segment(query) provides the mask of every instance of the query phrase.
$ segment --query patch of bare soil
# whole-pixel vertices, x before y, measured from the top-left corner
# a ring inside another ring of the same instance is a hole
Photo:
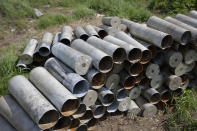
[[[157,115],[151,118],[139,117],[137,117],[133,120],[128,118],[122,114],[118,115],[113,115],[106,117],[106,119],[102,121],[99,121],[99,122],[96,127],[95,131],[163,131],[165,130],[163,126],[165,119],[168,116],[163,115],[162,111],[161,113],[160,111]]]

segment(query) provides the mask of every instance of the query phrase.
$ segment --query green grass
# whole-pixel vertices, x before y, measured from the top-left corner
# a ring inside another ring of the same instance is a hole
[[[24,45],[11,45],[6,47],[0,48],[0,53],[1,51],[0,56],[1,54],[0,61],[0,96],[8,93],[7,87],[7,83],[9,80],[11,78],[16,75],[23,75],[27,76],[27,72],[24,71],[18,68],[16,68],[16,64],[18,59],[18,54],[20,54],[20,52],[24,49]]]
[[[174,111],[169,113],[168,112],[169,117],[166,121],[165,126],[167,130],[177,130],[179,129],[188,131],[189,130],[193,131],[196,130],[197,130],[197,118],[193,118],[194,114],[193,114],[194,112],[197,116],[197,91],[195,90],[185,90],[183,94],[181,96],[177,97],[175,96],[174,98],[176,102]]]

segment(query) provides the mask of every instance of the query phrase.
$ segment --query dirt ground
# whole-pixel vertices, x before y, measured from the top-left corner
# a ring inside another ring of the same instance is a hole
[[[163,113],[158,113],[160,114],[152,118],[137,117],[137,118],[133,120],[129,119],[125,116],[123,114],[114,116],[115,115],[107,115],[109,116],[104,118],[107,118],[103,120],[98,123],[96,127],[95,131],[162,131],[164,130],[163,126],[163,122],[165,118],[162,114]],[[13,44],[17,45],[23,43],[28,40],[32,38],[39,40],[41,39],[43,32],[47,31],[53,33],[55,36],[55,33],[61,31],[61,27],[64,25],[70,25],[74,27],[78,25],[83,26],[89,24],[96,25],[100,25],[101,23],[101,15],[97,14],[97,16],[89,18],[83,19],[78,20],[71,23],[66,23],[62,25],[58,25],[42,30],[35,30],[37,29],[31,27],[26,30],[17,30],[13,32],[11,32],[5,35],[3,40],[0,40],[0,48]]]
[[[151,118],[140,117],[136,117],[134,120],[130,119],[127,118],[124,114],[116,115],[108,115],[103,121],[99,121],[99,122],[96,127],[95,131],[164,131],[164,126],[163,126],[166,116],[161,113],[163,112],[159,112],[157,115]]]

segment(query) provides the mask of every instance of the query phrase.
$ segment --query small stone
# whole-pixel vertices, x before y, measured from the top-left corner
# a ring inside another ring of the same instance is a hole
[[[36,8],[34,8],[35,15],[38,17],[41,17],[43,14],[41,11]]]

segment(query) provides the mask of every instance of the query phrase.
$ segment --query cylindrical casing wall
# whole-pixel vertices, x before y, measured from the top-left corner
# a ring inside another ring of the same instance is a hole
[[[94,28],[97,32],[101,39],[102,39],[109,34],[103,29],[95,26],[94,27]]]
[[[27,65],[32,63],[33,61],[33,55],[36,47],[38,43],[39,42],[35,39],[31,39],[24,50],[24,51],[20,57],[20,58],[22,62],[22,63],[27,64]]]
[[[128,112],[131,118],[132,117],[137,116],[141,111],[141,110],[136,103],[132,100],[130,100],[130,103],[129,107]]]
[[[113,113],[117,111],[118,110],[119,102],[117,100],[113,100],[115,101],[110,105],[107,107],[107,112],[109,113]]]
[[[34,68],[30,73],[30,74],[29,78],[32,83],[48,98],[64,116],[68,116],[74,114],[77,110],[79,106],[79,102],[75,96],[69,91],[60,83],[44,68],[42,67],[36,67],[38,68]]]
[[[125,33],[126,32],[121,31],[119,33],[118,31],[115,35],[115,37],[116,37],[121,40],[127,42],[127,43],[132,45],[137,48],[141,50],[142,54],[142,56],[140,60],[140,63],[144,64],[148,63],[151,59],[151,54],[150,50],[149,50],[144,46],[134,39]]]
[[[154,78],[152,77],[159,75],[160,71],[160,69],[159,65],[153,63],[149,63],[146,69],[146,73],[145,71],[146,77],[150,78]]]
[[[79,119],[81,123],[86,123],[93,118],[93,114],[92,110],[88,107],[86,107],[86,113],[81,117]]]
[[[99,38],[99,35],[98,34],[92,25],[86,25],[84,28],[88,35],[91,36],[95,36]]]
[[[173,49],[171,49],[167,50],[164,54],[165,56],[165,60],[168,65],[173,68],[177,67],[182,61],[183,60],[183,56],[180,52],[172,50]]]
[[[185,64],[190,64],[194,62],[195,60],[196,62],[197,56],[197,52],[195,50],[189,49],[191,50],[184,51],[183,54]]]
[[[164,87],[161,87],[156,90],[160,93],[162,103],[163,102],[167,102],[168,101],[172,98],[172,94],[169,90]]]
[[[106,111],[106,107],[102,105],[96,103],[96,104],[91,107],[92,108],[93,116],[94,118],[98,119],[104,116],[104,115]]]
[[[70,130],[71,131],[75,130],[78,126],[79,128],[80,122],[79,118],[76,119],[71,116],[70,115],[71,123],[68,131]]]
[[[104,86],[106,79],[106,74],[102,73],[97,70],[93,68],[89,70],[85,77],[87,79],[90,84],[90,86],[94,89],[98,89]]]
[[[39,54],[44,57],[49,56],[51,52],[51,46],[53,39],[53,34],[48,32],[45,32],[43,35],[41,42],[41,44],[39,50]]]
[[[115,98],[114,94],[112,93],[114,92],[112,92],[108,89],[104,87],[103,87],[99,89],[99,92],[98,97],[101,102],[104,106],[108,106],[113,103],[113,102]]]
[[[134,87],[135,83],[135,78],[131,76],[124,70],[121,72],[120,73],[120,84],[126,89],[130,89]]]
[[[81,52],[90,56],[91,58],[92,56],[92,62],[95,68],[102,72],[102,73],[106,73],[110,71],[112,69],[113,61],[111,57],[112,56],[110,56],[102,51],[98,49],[84,41],[80,39],[77,39],[73,41],[71,47]]]
[[[193,10],[189,12],[188,15],[190,17],[197,19],[197,11]]]
[[[174,73],[176,76],[180,76],[186,73],[186,71],[187,67],[185,63],[181,63],[174,69]]]
[[[182,14],[178,14],[175,16],[175,20],[176,19],[183,22],[184,23],[185,23],[194,27],[197,28],[197,19],[192,18],[188,16]]]
[[[2,131],[17,131],[9,122],[0,115],[0,124],[1,122],[0,129]]]
[[[118,85],[117,86],[117,87],[111,91],[115,94],[116,101],[121,101],[125,99],[128,95],[128,91],[123,88],[122,86]]]
[[[141,92],[141,88],[138,86],[136,86],[129,91],[129,95],[130,99],[133,99],[131,100],[135,99],[140,96]]]
[[[181,77],[174,75],[170,75],[165,83],[170,89],[170,90],[174,90],[178,89],[181,85],[182,80]]]
[[[24,70],[28,70],[29,72],[30,68],[28,68],[28,66],[26,64],[22,63],[22,62],[19,58],[17,65],[16,63],[16,67],[20,68]]]
[[[140,96],[141,97],[138,97],[135,101],[137,105],[141,108],[142,112],[142,116],[147,117],[154,117],[152,116],[156,115],[157,111],[157,107],[156,106],[152,104],[147,102],[144,98]]]
[[[159,102],[161,98],[160,93],[156,90],[152,88],[147,88],[149,89],[145,89],[142,94],[143,94],[144,97],[150,101],[148,102],[152,102],[150,103],[155,104]]]
[[[45,65],[44,65],[47,70],[59,81],[75,96],[78,98],[80,98],[84,96],[87,92],[89,88],[89,84],[87,80],[86,80],[78,74],[74,73],[69,73],[65,74],[64,70],[58,62],[53,56],[52,58],[48,59],[45,63]]]
[[[125,52],[124,48],[121,47],[113,44],[109,42],[102,40],[94,36],[93,36],[89,38],[88,38],[87,42],[93,46],[101,50],[111,56],[112,56],[114,63],[122,63],[126,58],[126,50]]]
[[[117,17],[103,17],[102,19],[102,23],[106,25],[113,26],[117,26],[121,24],[121,20]]]
[[[82,39],[85,41],[90,37],[88,35],[83,28],[79,26],[77,26],[74,30],[74,34],[75,34],[77,38]]]
[[[185,29],[181,27],[171,23],[155,16],[151,16],[147,22],[147,25],[152,28],[162,31],[169,34],[173,37],[175,41],[179,42],[183,45],[184,45],[190,42],[191,38],[191,33],[190,31]]]
[[[95,128],[96,124],[98,121],[98,120],[94,118],[92,119],[86,123],[88,127],[88,131],[93,131]]]
[[[87,125],[86,124],[83,124],[79,125],[79,127],[74,131],[87,131],[88,129]]]
[[[160,48],[164,49],[170,47],[173,41],[172,37],[168,34],[151,28],[144,26],[143,26],[140,24],[124,19],[122,19],[122,23],[126,25],[128,26],[126,27],[128,27],[131,34],[138,38],[146,41],[151,43]]]
[[[35,49],[33,56],[33,62],[36,62],[40,64],[44,61],[47,59],[45,57],[40,55],[39,53],[40,45],[43,43],[38,43]]]
[[[84,54],[76,50],[65,45],[61,43],[56,43],[52,48],[52,53],[65,64],[67,65],[74,70],[76,70],[74,71],[80,75],[85,75],[90,67],[92,62],[92,58],[91,57]]]
[[[111,74],[108,76],[105,84],[106,88],[110,89],[111,90],[117,87],[120,81],[120,76],[117,74],[112,74],[114,73]]]
[[[59,117],[59,115],[55,108],[51,105],[47,99],[23,76],[14,76],[8,83],[8,89],[17,101],[23,108],[25,110],[35,123],[37,123],[41,129],[46,129],[52,127],[57,121]],[[30,93],[27,93],[28,92]],[[46,106],[43,106],[44,105]],[[36,110],[38,111],[35,111]]]
[[[61,34],[61,32],[57,32],[54,37],[52,45],[52,47],[55,43],[60,42]]]
[[[88,93],[84,96],[83,100],[82,100],[85,105],[89,107],[90,106],[94,105],[98,97],[98,93],[94,90],[90,90],[92,89],[88,90]]]
[[[164,81],[163,76],[160,74],[155,76],[151,79],[150,84],[150,86],[155,89],[159,88],[163,83]]]
[[[191,37],[191,41],[193,44],[197,44],[197,29],[193,27],[178,20],[168,16],[169,17],[165,17],[165,20],[169,22],[179,26],[188,30],[191,31],[191,35],[193,35]]]
[[[143,71],[143,67],[142,64],[138,63],[135,63],[133,64],[127,61],[125,61],[125,66],[124,67],[127,72],[132,76],[137,76]]]
[[[86,110],[86,105],[82,102],[81,101],[78,109],[73,115],[72,114],[73,118],[77,118],[81,117],[85,114]]]
[[[14,99],[10,94],[0,97],[0,114],[15,128],[19,131],[40,131],[40,129],[31,119],[22,108]],[[8,131],[6,130],[1,130],[4,131]],[[46,129],[45,127],[44,129]],[[1,124],[2,126],[2,123]]]
[[[128,110],[129,108],[131,99],[128,97],[125,98],[125,99],[119,102],[118,110],[122,112],[124,112]]]
[[[113,69],[112,67],[111,73],[116,73],[116,74],[121,72],[124,68],[124,62],[120,64],[115,64],[114,62],[113,67]]]
[[[104,36],[104,40],[110,42],[123,48],[124,48],[127,54],[127,60],[133,63],[137,62],[141,59],[142,55],[141,53],[142,53],[140,49],[136,47],[121,40],[110,35],[109,35],[105,37]]]
[[[72,34],[73,36],[73,30],[71,26],[64,26],[62,29],[61,33],[60,42],[61,42],[67,45],[70,45],[73,38]]]

